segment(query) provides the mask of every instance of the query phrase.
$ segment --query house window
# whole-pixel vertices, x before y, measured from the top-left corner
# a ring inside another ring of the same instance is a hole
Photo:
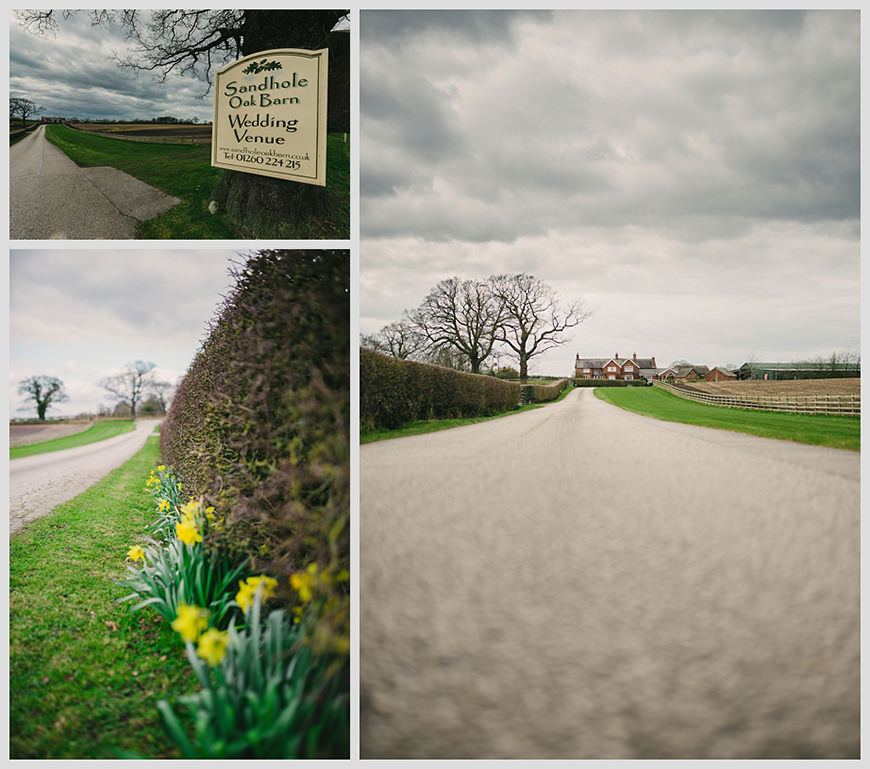
[[[585,368],[583,369],[584,373],[588,373],[590,372],[590,368]]]
[[[614,375],[608,375],[607,379],[608,378],[610,380],[615,380],[616,378],[616,376]]]
[[[634,379],[633,375],[629,374],[626,374],[625,379],[628,380],[632,380]]]
[[[615,372],[617,371],[617,367],[615,366],[608,366],[607,369],[608,372]],[[610,377],[613,378],[615,377]]]

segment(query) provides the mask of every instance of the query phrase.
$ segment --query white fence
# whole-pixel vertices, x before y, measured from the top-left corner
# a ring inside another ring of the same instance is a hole
[[[755,410],[813,414],[860,416],[860,395],[811,395],[789,396],[721,395],[702,392],[685,388],[662,381],[653,381],[654,385],[683,398],[716,406]]]

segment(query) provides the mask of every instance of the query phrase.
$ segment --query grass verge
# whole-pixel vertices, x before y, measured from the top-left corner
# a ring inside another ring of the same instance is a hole
[[[51,125],[46,128],[47,138],[80,166],[111,166],[182,200],[180,204],[161,215],[141,224],[139,228],[140,237],[148,239],[241,239],[246,235],[220,214],[212,215],[207,208],[209,197],[223,175],[223,170],[211,166],[211,145],[150,144],[95,136],[73,130],[63,125]],[[345,239],[349,237],[350,185],[349,145],[343,142],[342,134],[329,134],[327,141],[327,188],[333,200],[329,216],[302,225],[290,237],[301,239]]]
[[[417,420],[399,428],[388,430],[376,430],[360,434],[360,445],[388,439],[422,434],[488,421],[534,409],[540,408],[561,400],[570,392],[572,388],[566,388],[556,399],[547,403],[528,404],[508,411],[501,411],[489,416],[447,419]]]
[[[852,450],[860,450],[860,419],[855,417],[797,414],[734,409],[698,403],[681,398],[658,388],[595,388],[596,397],[609,403],[640,414],[664,420],[747,433],[759,436]]]
[[[179,754],[164,735],[156,703],[196,689],[196,683],[179,638],[156,612],[142,611],[130,614],[129,607],[115,602],[124,592],[113,580],[123,577],[126,552],[153,519],[153,498],[143,490],[150,469],[158,462],[159,450],[156,434],[133,458],[83,493],[10,538],[9,668],[10,758],[83,759],[116,758],[130,753],[149,758],[176,758]]]
[[[10,447],[10,459],[14,459],[49,452],[62,450],[105,440],[127,432],[131,432],[135,427],[135,423],[131,420],[112,421],[98,422],[82,432],[67,436],[22,446]]]

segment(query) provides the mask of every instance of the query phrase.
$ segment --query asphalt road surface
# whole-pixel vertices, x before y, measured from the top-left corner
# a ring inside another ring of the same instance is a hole
[[[16,239],[135,239],[137,225],[169,209],[180,201],[125,173],[110,167],[79,168],[67,155],[45,139],[45,126],[40,126],[31,135],[10,147],[10,238]]]
[[[28,522],[46,514],[58,505],[78,495],[133,456],[145,443],[148,436],[153,433],[158,420],[137,420],[135,430],[106,440],[74,448],[10,460],[9,465],[10,487],[10,534],[19,530]]]
[[[653,420],[598,401],[591,390],[576,390],[560,403],[487,423],[360,447],[360,618],[361,758],[857,758],[859,754],[859,454]]]

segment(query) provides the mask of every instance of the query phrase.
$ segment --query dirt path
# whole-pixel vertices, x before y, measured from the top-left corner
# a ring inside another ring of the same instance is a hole
[[[10,147],[10,238],[15,239],[134,239],[138,222],[152,218],[181,202],[117,169],[107,167],[81,168],[45,138],[45,126],[40,126],[31,135]]]
[[[590,390],[577,390],[558,404],[487,423],[360,447],[360,621],[361,757],[366,758],[659,758],[858,758],[859,737],[859,490],[859,454],[652,420],[605,404]]]
[[[28,522],[49,513],[56,506],[78,495],[135,454],[143,445],[159,421],[155,420],[138,420],[135,430],[106,440],[70,449],[11,460],[9,464],[10,492],[10,534],[19,530]]]

